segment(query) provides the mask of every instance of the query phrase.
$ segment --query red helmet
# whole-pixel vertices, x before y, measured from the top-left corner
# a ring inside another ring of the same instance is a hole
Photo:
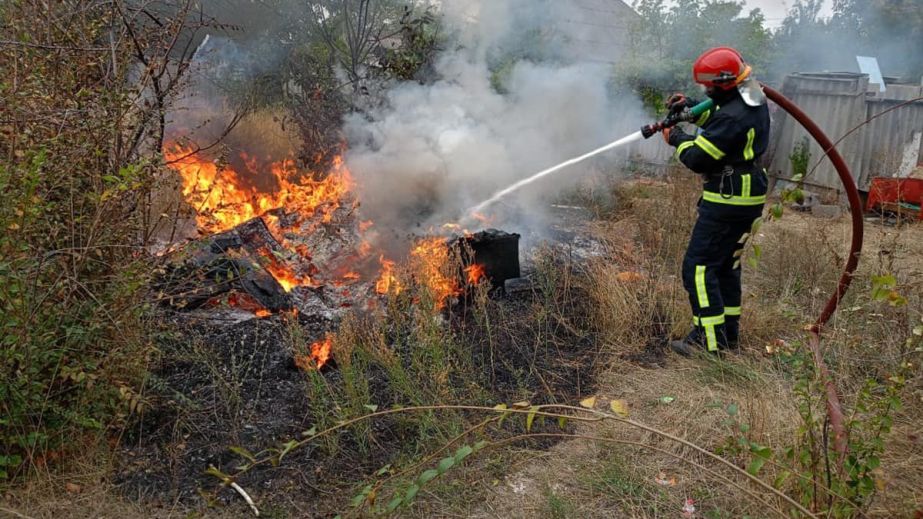
[[[718,47],[707,50],[696,60],[693,66],[693,75],[694,81],[707,87],[715,87],[722,90],[729,90],[747,79],[752,68],[747,65],[738,51],[729,47]]]

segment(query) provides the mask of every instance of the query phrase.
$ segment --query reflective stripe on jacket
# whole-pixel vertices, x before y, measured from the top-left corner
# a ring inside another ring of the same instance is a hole
[[[726,95],[727,99],[716,101],[716,108],[704,114],[696,123],[702,127],[697,136],[683,134],[676,144],[676,157],[691,170],[704,176],[705,180],[702,205],[719,205],[728,206],[723,212],[740,212],[753,213],[748,208],[762,207],[766,199],[767,182],[764,173],[756,167],[755,162],[768,148],[770,121],[766,104],[756,107],[747,106],[736,89]]]

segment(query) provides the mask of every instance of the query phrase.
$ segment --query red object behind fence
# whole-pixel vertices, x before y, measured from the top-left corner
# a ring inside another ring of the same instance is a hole
[[[923,220],[923,179],[908,178],[904,179],[880,177],[873,177],[866,206],[866,211],[881,210],[897,212],[916,213],[918,219]]]

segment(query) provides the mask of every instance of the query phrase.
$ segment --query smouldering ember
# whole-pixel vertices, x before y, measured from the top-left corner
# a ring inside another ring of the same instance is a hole
[[[265,268],[276,280],[286,293],[291,292],[295,287],[308,285],[312,284],[312,280],[307,276],[298,274],[282,262],[270,251],[262,249],[261,254],[267,261]]]
[[[295,355],[294,358],[295,365],[302,370],[308,371],[322,368],[329,360],[331,356],[333,337],[329,333],[323,340],[313,343],[310,347],[310,354]]]
[[[466,279],[469,285],[478,285],[485,275],[485,269],[483,265],[477,264],[472,264],[464,269],[466,275]]]

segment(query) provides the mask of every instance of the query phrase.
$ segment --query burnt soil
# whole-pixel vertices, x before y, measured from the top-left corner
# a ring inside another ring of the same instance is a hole
[[[280,445],[312,427],[307,375],[295,366],[286,338],[286,326],[280,317],[229,322],[177,313],[163,316],[169,331],[160,340],[160,359],[148,385],[149,401],[138,423],[125,434],[117,484],[125,497],[165,511],[206,505],[202,492],[218,489],[218,479],[204,473],[211,464],[230,474],[242,459],[227,448],[238,445],[252,452]],[[532,288],[512,295],[493,293],[489,302],[493,323],[489,332],[463,301],[446,312],[445,326],[451,326],[462,344],[470,345],[475,380],[449,380],[456,387],[477,386],[470,399],[458,403],[481,405],[527,400],[533,403],[572,402],[594,390],[599,344],[589,323],[589,297],[576,286],[564,292],[564,299],[554,300],[533,281]],[[398,457],[417,433],[413,422],[381,418],[370,425],[373,445],[348,433],[339,436],[335,455],[312,446],[294,451],[277,467],[256,468],[237,481],[261,504],[297,510],[300,515],[327,516],[349,499],[349,489]],[[401,403],[390,392],[385,372],[371,368],[368,375],[373,403],[383,409]],[[335,321],[304,315],[298,318],[307,340],[314,341],[336,327]],[[326,383],[335,388],[344,384],[334,362],[322,371]],[[219,503],[243,506],[240,497],[227,489],[217,493]],[[530,445],[541,449],[555,443],[550,440]],[[549,310],[566,308],[566,316]],[[519,427],[508,422],[507,429]]]

